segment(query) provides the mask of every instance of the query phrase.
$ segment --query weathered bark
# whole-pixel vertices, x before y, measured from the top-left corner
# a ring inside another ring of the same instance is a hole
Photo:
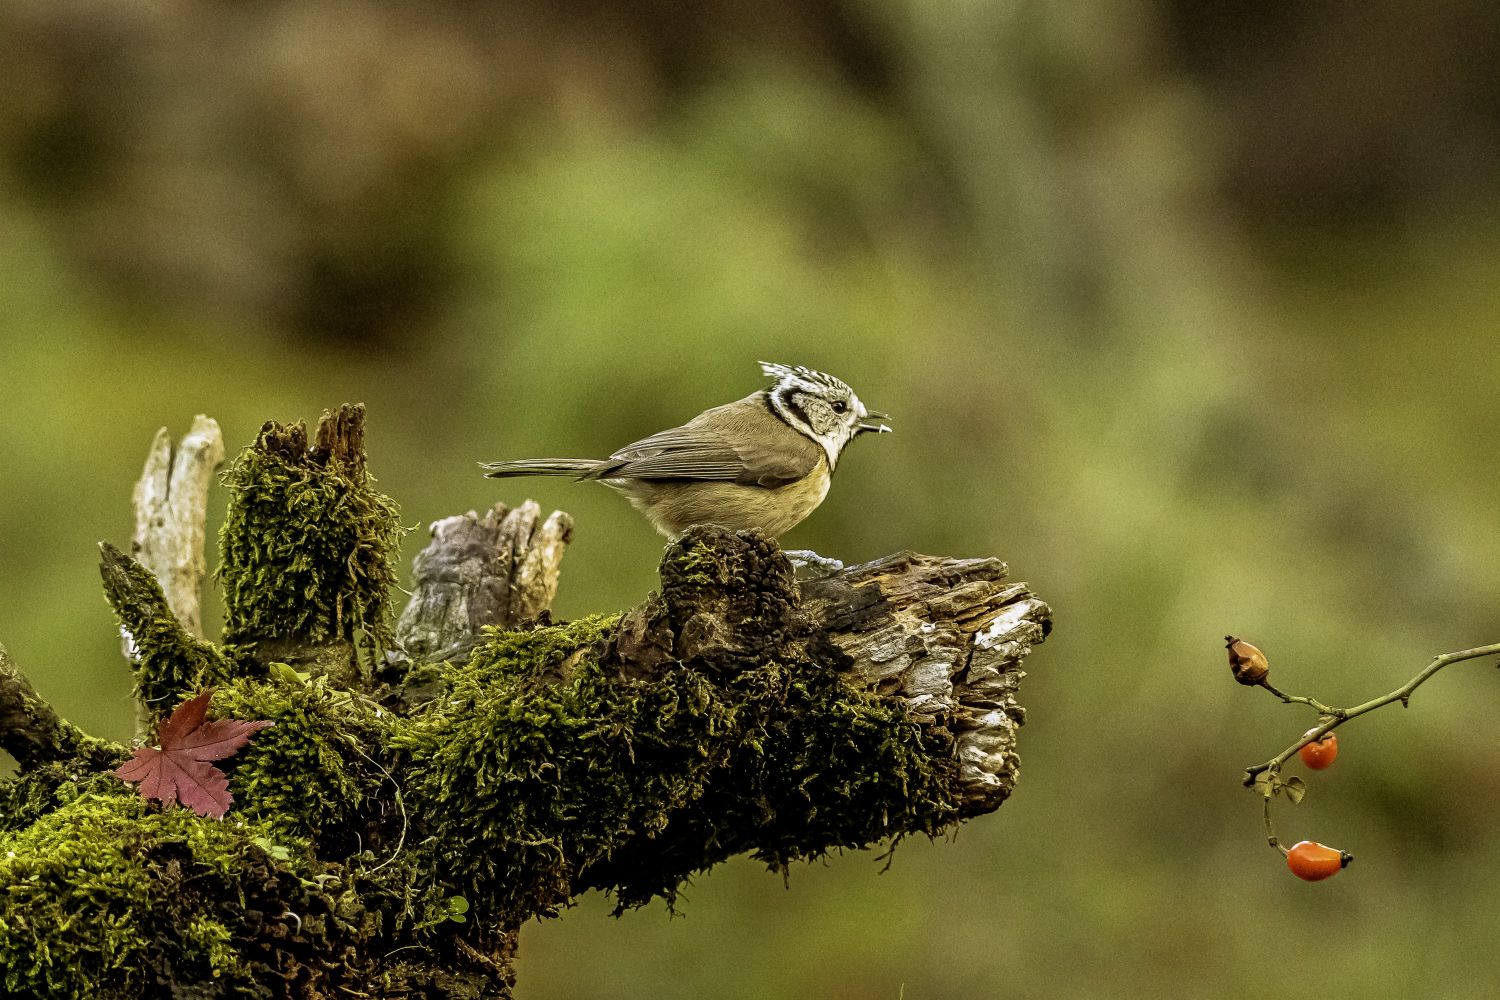
[[[306,425],[300,421],[285,425],[269,420],[263,425],[256,446],[264,451],[276,454],[291,465],[327,466],[331,463],[344,465],[355,478],[366,473],[366,457],[364,449],[364,404],[342,404],[336,411],[324,411],[309,442]]]
[[[992,811],[1008,796],[1017,778],[1016,729],[1024,722],[1024,711],[1014,699],[1023,673],[1020,663],[1051,629],[1051,610],[1022,583],[1004,583],[1008,568],[1001,560],[941,558],[905,552],[834,572],[823,569],[801,585],[803,606],[831,641],[855,661],[848,677],[860,686],[903,701],[914,718],[952,730],[961,769],[964,816]]]
[[[218,422],[203,415],[196,416],[189,432],[175,448],[167,428],[158,429],[134,492],[135,527],[131,555],[154,574],[161,585],[168,604],[182,626],[193,636],[202,637],[201,588],[206,571],[205,552],[206,509],[214,471],[223,463],[225,451]],[[126,640],[126,656],[133,654]]]
[[[472,511],[433,522],[429,528],[432,540],[414,559],[414,591],[396,626],[396,648],[388,655],[393,663],[462,659],[480,640],[482,627],[512,628],[539,618],[547,611],[556,593],[562,556],[571,538],[572,518],[557,510],[542,521],[538,504],[529,500],[512,510],[499,502],[481,517]]]

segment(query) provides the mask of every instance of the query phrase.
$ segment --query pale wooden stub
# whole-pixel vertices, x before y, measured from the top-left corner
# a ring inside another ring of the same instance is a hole
[[[202,638],[201,585],[206,572],[205,543],[208,493],[216,469],[223,463],[225,453],[221,431],[215,419],[198,414],[189,431],[175,447],[166,427],[158,430],[133,493],[135,524],[131,555],[152,572],[161,585],[170,607],[187,632]],[[133,660],[129,636],[124,637],[125,654]]]

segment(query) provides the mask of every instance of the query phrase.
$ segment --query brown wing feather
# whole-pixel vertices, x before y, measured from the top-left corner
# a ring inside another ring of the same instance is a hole
[[[686,479],[724,481],[775,488],[799,480],[814,470],[823,454],[821,448],[771,413],[764,400],[764,393],[757,393],[745,399],[708,410],[682,426],[666,430],[621,448],[587,477],[603,479]]]

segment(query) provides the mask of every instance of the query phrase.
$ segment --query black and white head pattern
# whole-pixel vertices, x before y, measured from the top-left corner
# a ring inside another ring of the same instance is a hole
[[[823,447],[828,457],[830,469],[834,468],[844,447],[860,432],[890,430],[886,426],[866,423],[872,415],[883,417],[883,414],[871,414],[847,384],[834,376],[803,367],[761,362],[761,370],[775,382],[766,392],[767,404],[779,418]]]

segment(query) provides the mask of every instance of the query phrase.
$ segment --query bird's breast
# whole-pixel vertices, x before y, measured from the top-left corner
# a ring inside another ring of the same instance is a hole
[[[782,486],[766,487],[719,481],[688,481],[615,479],[603,481],[618,490],[667,537],[675,538],[694,525],[713,524],[733,530],[759,529],[772,537],[779,537],[804,519],[824,501],[832,481],[826,459],[821,458],[809,474]]]

